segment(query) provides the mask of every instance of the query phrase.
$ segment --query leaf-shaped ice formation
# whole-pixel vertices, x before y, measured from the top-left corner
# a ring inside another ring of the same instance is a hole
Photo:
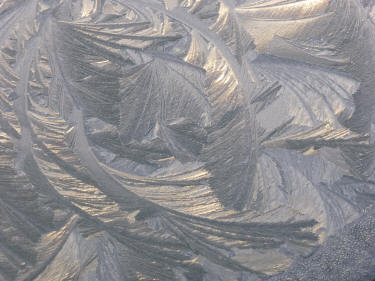
[[[0,215],[0,280],[249,280],[282,271],[303,254],[361,214],[364,209],[372,206],[374,197],[372,177],[374,150],[366,130],[352,125],[356,115],[354,94],[368,91],[372,81],[364,74],[372,65],[360,68],[361,58],[352,70],[349,65],[334,70],[325,68],[348,53],[326,43],[308,41],[320,33],[306,33],[314,24],[337,17],[335,10],[353,7],[354,20],[345,15],[341,23],[348,28],[339,38],[352,34],[365,34],[367,26],[359,31],[360,6],[354,1],[288,1],[170,0],[43,1],[7,1],[0,4],[0,157]],[[298,56],[291,57],[271,46],[279,39]],[[282,57],[256,55],[254,47]],[[283,27],[296,25],[286,37]],[[277,21],[281,29],[273,29]],[[319,67],[310,65],[319,62]]]
[[[372,89],[374,84],[374,78],[370,74],[374,67],[372,39],[368,40],[364,38],[374,38],[374,27],[372,22],[368,20],[367,11],[360,1],[330,1],[326,0],[308,1],[271,1],[258,2],[246,1],[236,7],[238,18],[248,32],[253,36],[256,47],[259,51],[282,57],[341,70],[358,80],[361,84],[356,101],[357,109],[348,125],[356,131],[362,131],[369,123],[371,108],[373,101]]]
[[[194,155],[198,155],[200,151],[199,147],[194,147],[193,140],[178,137],[177,133],[181,130],[185,138],[191,133],[191,137],[198,143],[204,141],[204,132],[200,133],[210,123],[210,105],[204,92],[202,71],[192,66],[181,64],[185,62],[166,62],[156,58],[145,65],[137,68],[134,72],[121,81],[121,102],[119,131],[121,140],[125,145],[133,141],[140,142],[150,133],[150,139],[148,143],[155,142],[155,138],[159,138],[165,143],[166,149],[172,152],[177,158],[184,159]],[[145,149],[142,142],[139,149]],[[171,130],[175,133],[173,138]],[[178,119],[186,119],[185,122]]]
[[[258,113],[257,117],[262,126],[267,132],[271,132],[291,120],[289,126],[296,125],[306,130],[314,128],[324,123],[328,123],[335,129],[343,128],[342,124],[351,117],[354,111],[354,105],[352,95],[358,91],[359,83],[341,75],[310,67],[305,67],[300,64],[296,65],[291,62],[281,60],[273,59],[269,57],[260,56],[253,62],[256,76],[265,79],[270,85],[274,84],[272,89],[255,97],[252,102],[258,105]],[[287,69],[293,69],[293,71],[287,71]]]

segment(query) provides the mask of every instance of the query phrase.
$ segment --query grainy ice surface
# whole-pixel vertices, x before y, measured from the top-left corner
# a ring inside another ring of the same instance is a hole
[[[0,0],[0,281],[134,281],[138,280],[183,281],[295,281],[372,281],[375,277],[375,146],[375,24],[375,7],[373,1],[347,0]]]

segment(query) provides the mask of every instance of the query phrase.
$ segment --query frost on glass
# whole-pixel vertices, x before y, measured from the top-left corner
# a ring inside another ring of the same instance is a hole
[[[375,197],[373,96],[375,87],[375,10],[372,1],[345,0],[2,0],[0,7],[0,280],[60,281],[65,280],[107,281],[128,280],[192,281],[325,280],[370,281],[375,277],[375,224],[373,206]]]

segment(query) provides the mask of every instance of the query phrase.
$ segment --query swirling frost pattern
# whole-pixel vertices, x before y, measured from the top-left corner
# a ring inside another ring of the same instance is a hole
[[[371,1],[344,0],[3,0],[0,6],[0,280],[36,280],[41,281],[84,280],[90,281],[147,280],[175,281],[326,280],[369,281],[375,277],[374,165],[374,121],[373,117],[375,78],[375,10]]]

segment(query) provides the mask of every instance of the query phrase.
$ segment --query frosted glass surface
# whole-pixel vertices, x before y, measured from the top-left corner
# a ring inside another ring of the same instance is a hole
[[[176,281],[284,281],[288,280],[371,281],[375,278],[375,174],[374,170],[375,34],[375,1],[352,0],[0,0],[0,281],[128,281],[145,280]]]

